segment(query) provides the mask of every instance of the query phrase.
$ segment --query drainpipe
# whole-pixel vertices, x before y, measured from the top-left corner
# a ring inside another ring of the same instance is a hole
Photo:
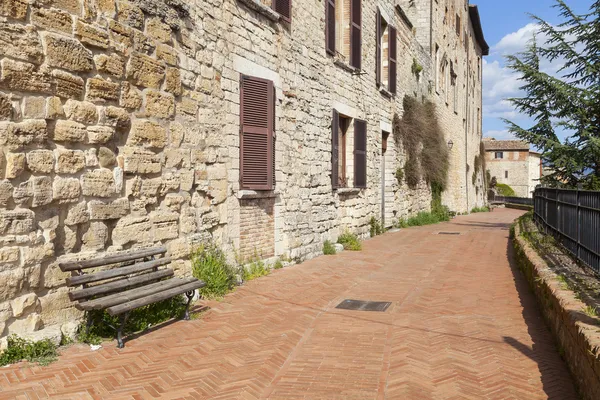
[[[469,100],[470,87],[469,83],[470,73],[469,66],[470,68],[470,61],[469,57],[470,53],[470,48],[471,47],[467,46],[467,52],[466,83],[466,111],[465,117],[466,121],[465,126],[465,162],[464,166],[465,170],[465,178],[466,200],[467,212],[469,212],[469,185],[467,165],[468,165],[468,134],[470,122],[470,113],[469,115],[470,107],[470,98]]]

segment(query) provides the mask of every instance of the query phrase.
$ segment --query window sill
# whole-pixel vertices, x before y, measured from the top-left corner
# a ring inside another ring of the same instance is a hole
[[[281,15],[275,11],[271,8],[261,3],[260,0],[238,0],[249,8],[255,11],[264,16],[272,21],[277,22],[281,19]]]
[[[278,193],[274,190],[254,191],[256,190],[239,190],[237,194],[237,199],[255,199],[274,198],[278,196]]]
[[[362,189],[360,188],[338,188],[337,191],[338,195],[351,195],[358,194],[360,193]]]
[[[384,96],[390,99],[393,97],[393,94],[384,87],[382,85],[379,89],[379,92]]]
[[[334,66],[335,65],[351,73],[355,74],[361,71],[358,69],[350,65],[343,59],[338,56],[335,56],[334,62]]]

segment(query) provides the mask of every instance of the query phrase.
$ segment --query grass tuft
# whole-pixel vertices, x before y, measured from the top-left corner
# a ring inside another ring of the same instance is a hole
[[[15,335],[12,335],[7,338],[7,347],[0,355],[0,366],[16,363],[25,360],[37,363],[40,365],[47,365],[56,360],[58,355],[57,350],[57,346],[51,341],[47,339],[35,342],[21,338]]]
[[[345,250],[356,251],[360,251],[362,248],[360,241],[356,235],[349,232],[346,232],[341,235],[340,235],[338,239],[338,243],[342,244]]]
[[[323,254],[326,255],[334,255],[336,254],[336,250],[334,245],[328,240],[326,240],[323,245]]]
[[[192,272],[195,277],[207,283],[206,286],[200,289],[202,296],[206,298],[216,298],[221,297],[228,293],[234,286],[235,278],[235,270],[228,264],[224,252],[214,244],[203,245],[194,252],[192,256]]]

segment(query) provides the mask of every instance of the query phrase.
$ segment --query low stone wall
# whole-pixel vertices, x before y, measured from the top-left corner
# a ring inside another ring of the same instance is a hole
[[[600,399],[600,329],[597,323],[599,318],[591,318],[582,312],[585,306],[583,302],[577,299],[574,292],[567,289],[563,289],[557,276],[524,238],[520,236],[521,228],[516,223],[513,239],[513,243],[519,267],[525,275],[540,305],[545,319],[552,332],[559,344],[563,357],[566,361],[581,394],[583,399]]]

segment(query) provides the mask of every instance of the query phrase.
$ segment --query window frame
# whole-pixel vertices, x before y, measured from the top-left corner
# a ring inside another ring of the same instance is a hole
[[[504,156],[504,152],[502,151],[496,151],[495,154],[495,159],[504,159],[503,154]]]

